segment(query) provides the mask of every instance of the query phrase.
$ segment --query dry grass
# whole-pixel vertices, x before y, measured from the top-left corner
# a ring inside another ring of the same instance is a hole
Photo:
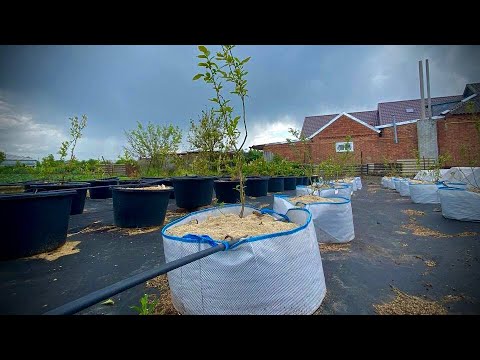
[[[323,244],[319,244],[320,251],[321,253],[328,252],[351,252],[350,248],[351,244],[349,243],[321,243]]]
[[[80,249],[76,248],[81,241],[68,241],[62,246],[52,251],[39,254],[30,257],[24,258],[29,260],[32,259],[40,259],[50,261],[56,260],[61,257],[74,254],[80,252]]]
[[[425,264],[429,267],[435,267],[437,265],[435,261],[431,260],[424,260]]]
[[[412,222],[406,225],[402,225],[402,227],[411,231],[415,236],[426,237],[444,238],[463,237],[475,236],[478,234],[474,232],[465,232],[454,234],[447,234],[415,224]]]
[[[159,302],[155,308],[155,315],[180,315],[174,307],[171,298],[171,293],[168,282],[168,278],[166,274],[156,277],[146,282],[146,287],[158,289],[161,294],[157,297],[155,294],[148,299],[152,301],[156,300]]]
[[[278,221],[273,217],[266,214],[254,213],[240,218],[237,214],[228,214],[216,216],[210,216],[205,220],[201,222],[194,220],[188,223],[168,229],[168,234],[181,237],[188,233],[195,234],[208,234],[212,239],[223,240],[229,237],[236,239],[250,237],[258,235],[269,234],[291,230],[298,227],[298,224]]]
[[[329,198],[321,197],[313,195],[301,195],[303,196],[298,196],[290,198],[288,198],[288,201],[293,204],[295,204],[298,202],[304,203],[305,204],[319,202],[335,203],[344,201],[343,199],[333,198]]]
[[[406,209],[408,210],[402,210],[403,213],[411,217],[416,216],[424,216],[425,214],[425,212],[424,211],[420,211],[411,209]]]
[[[123,228],[117,227],[113,225],[101,225],[98,220],[80,231],[75,233],[69,234],[66,236],[69,237],[74,236],[80,234],[97,233],[106,232],[117,232],[123,235],[132,236],[149,233],[161,230],[163,226],[157,226],[141,228]]]
[[[443,297],[442,302],[447,303],[458,302],[464,300],[464,298],[463,296],[455,295],[447,295]]]
[[[409,295],[392,286],[391,287],[396,296],[391,302],[380,304],[374,304],[375,311],[380,315],[446,315],[447,311],[444,306],[434,301],[430,301],[416,296]]]

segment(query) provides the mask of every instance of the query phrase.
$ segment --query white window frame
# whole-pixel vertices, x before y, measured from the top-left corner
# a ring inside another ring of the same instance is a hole
[[[335,145],[336,152],[353,152],[354,150],[354,145],[352,141],[350,142],[336,142]],[[346,143],[350,145],[350,149],[348,150],[340,150],[338,149],[339,145],[343,145],[344,148]]]

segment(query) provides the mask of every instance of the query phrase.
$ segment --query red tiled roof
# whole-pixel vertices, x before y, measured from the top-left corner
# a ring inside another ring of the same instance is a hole
[[[420,118],[421,104],[421,99],[416,99],[412,100],[408,100],[391,102],[378,103],[379,121],[378,125],[385,125],[393,123],[392,115],[395,115],[395,122],[400,122],[418,119]],[[432,107],[435,105],[451,102],[453,106],[464,98],[461,94],[456,96],[436,97],[431,99]],[[413,109],[413,112],[406,112],[407,107]],[[427,99],[425,99],[425,106],[427,106]]]

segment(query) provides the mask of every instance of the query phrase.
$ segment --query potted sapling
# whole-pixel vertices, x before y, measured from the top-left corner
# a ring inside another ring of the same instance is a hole
[[[217,54],[212,54],[205,46],[199,46],[200,67],[205,71],[195,76],[194,80],[201,79],[213,87],[215,95],[211,100],[215,105],[215,111],[223,122],[225,151],[232,152],[232,177],[240,182],[237,188],[241,203],[206,209],[192,213],[165,226],[162,230],[165,259],[168,262],[223,243],[226,251],[216,253],[186,266],[170,271],[168,277],[173,305],[181,314],[311,314],[320,306],[326,291],[321,259],[311,221],[311,214],[305,209],[292,209],[285,215],[278,215],[267,209],[259,210],[245,204],[244,154],[242,149],[247,137],[245,102],[247,94],[247,71],[243,68],[250,58],[240,59],[233,55],[234,46],[224,45]],[[241,113],[236,117],[232,100],[227,98],[227,94],[234,94],[241,103]],[[237,128],[241,121],[244,132],[243,140],[239,142],[240,132]]]

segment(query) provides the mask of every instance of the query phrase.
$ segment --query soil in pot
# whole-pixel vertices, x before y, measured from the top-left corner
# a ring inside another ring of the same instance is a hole
[[[268,189],[269,177],[248,177],[246,180],[246,189],[245,191],[247,196],[255,197],[266,196],[267,196]]]
[[[268,186],[268,192],[280,192],[284,191],[284,177],[272,177],[269,179]]]
[[[13,195],[0,195],[0,225],[2,229],[2,235],[0,241],[0,260],[12,259],[29,256],[53,250],[65,244],[72,201],[76,193],[72,190],[61,191],[17,194]]]
[[[297,183],[296,182],[297,178],[293,176],[286,176],[284,179],[284,190],[295,190],[296,188]]]
[[[321,197],[313,195],[301,195],[303,196],[299,196],[288,198],[288,201],[294,204],[298,202],[304,203],[304,204],[320,202],[336,203],[345,201],[344,199],[336,198],[329,198]]]
[[[6,194],[23,193],[25,188],[23,184],[11,184],[5,183],[7,184],[0,184],[0,194]]]
[[[87,182],[68,182],[64,183],[37,183],[29,185],[29,192],[37,192],[74,189],[76,192],[72,200],[71,210],[70,215],[75,215],[83,213],[87,191],[87,188],[90,184]]]
[[[173,227],[167,230],[167,234],[175,236],[181,237],[187,234],[205,234],[216,240],[223,240],[229,237],[236,239],[281,232],[291,230],[298,227],[297,223],[279,221],[267,214],[254,213],[240,218],[237,214],[224,214],[226,215],[208,217],[205,221],[199,222],[195,220],[189,223]]]
[[[92,187],[98,187],[96,186],[100,187],[95,189],[90,188],[89,190],[90,198],[93,199],[104,199],[111,198],[112,196],[112,189],[108,186],[111,185],[118,185],[118,178],[108,178],[106,179],[100,179],[89,181],[89,182]]]
[[[149,227],[162,225],[164,221],[169,201],[169,195],[172,188],[164,185],[150,185],[152,186],[117,187],[112,189],[113,198],[114,224],[119,227],[128,228]]]
[[[227,203],[236,203],[240,202],[240,192],[235,188],[240,185],[240,180],[229,180],[229,178],[225,178],[218,180],[214,180],[214,188],[216,196],[218,202]]]
[[[164,185],[172,188],[172,189],[170,193],[170,199],[175,199],[175,194],[173,188],[173,184],[170,178],[142,178],[142,183],[145,182],[147,182],[153,185]]]
[[[214,177],[204,177],[188,176],[186,177],[176,177],[171,179],[174,189],[176,204],[178,208],[193,209],[211,204],[213,196],[213,187]]]

